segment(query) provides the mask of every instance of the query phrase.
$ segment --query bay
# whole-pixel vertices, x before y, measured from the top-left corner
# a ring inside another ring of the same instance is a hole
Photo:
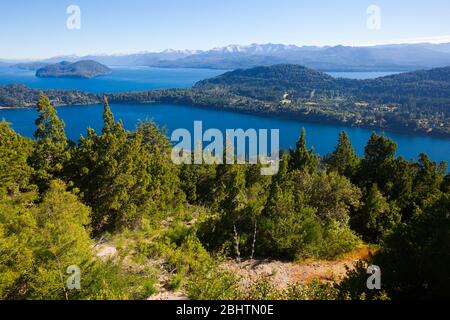
[[[112,104],[111,108],[116,118],[121,119],[128,130],[134,129],[137,123],[144,120],[154,120],[160,127],[164,128],[169,137],[173,130],[180,128],[188,129],[193,136],[194,121],[202,121],[204,130],[211,128],[219,128],[224,134],[226,129],[280,129],[280,146],[284,149],[294,146],[302,127],[306,128],[309,147],[313,146],[318,154],[325,155],[333,151],[337,141],[339,133],[343,130],[347,132],[358,154],[362,155],[366,144],[372,132],[371,130],[334,125],[304,122],[285,119],[258,116],[182,105],[160,104],[148,105]],[[420,152],[425,152],[435,161],[445,160],[450,164],[450,139],[385,132],[386,136],[392,139],[399,145],[398,154],[403,156],[407,159],[417,159]],[[70,139],[77,141],[81,134],[85,134],[88,127],[94,128],[97,132],[101,132],[103,105],[91,105],[89,106],[74,106],[57,108],[58,115],[65,121],[67,134]],[[34,122],[38,114],[35,109],[2,109],[0,113],[0,119],[4,118],[13,124],[13,128],[18,132],[32,138],[35,128]]]
[[[66,78],[62,79],[50,78],[39,78],[35,76],[35,71],[23,70],[10,67],[0,67],[0,86],[15,83],[22,84],[35,89],[57,89],[78,90],[96,93],[109,93],[150,90],[169,88],[181,88],[190,87],[200,80],[216,76],[225,72],[224,70],[197,69],[168,69],[144,67],[122,67],[110,67],[113,71],[110,75],[102,76],[91,79],[74,79]]]
[[[165,104],[145,105],[112,104],[111,108],[117,119],[122,119],[127,129],[133,130],[139,120],[153,120],[170,135],[174,129],[185,128],[193,132],[193,121],[203,121],[204,130],[211,128],[217,128],[223,131],[227,129],[280,129],[280,146],[284,149],[294,146],[302,127],[306,128],[309,147],[313,146],[319,154],[324,155],[332,152],[336,144],[339,134],[343,129],[347,132],[358,154],[362,155],[372,130],[335,125],[304,122],[278,118],[244,114],[187,106]],[[224,70],[186,69],[163,69],[143,67],[114,67],[114,73],[108,76],[91,79],[41,79],[34,77],[34,72],[8,68],[0,68],[0,84],[19,83],[35,88],[46,89],[51,88],[84,90],[97,93],[110,92],[136,91],[153,89],[191,87],[196,81],[222,74]],[[425,152],[435,161],[445,160],[450,164],[450,139],[408,134],[402,134],[386,132],[385,135],[392,139],[399,145],[398,154],[408,159],[417,159],[420,152]],[[86,128],[91,127],[100,132],[102,124],[102,105],[91,105],[89,106],[70,106],[57,108],[59,116],[65,121],[67,136],[76,142],[82,134],[86,134]],[[0,118],[12,123],[12,127],[21,134],[32,137],[35,129],[34,122],[38,113],[32,109],[0,109]],[[331,76],[364,79],[395,73],[365,72],[339,73],[331,73]]]

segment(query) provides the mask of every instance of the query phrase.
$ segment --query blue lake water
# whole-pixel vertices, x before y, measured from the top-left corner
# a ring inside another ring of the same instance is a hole
[[[242,128],[246,130],[250,128],[259,129],[280,129],[280,146],[284,149],[294,146],[303,126],[307,131],[307,137],[309,145],[314,147],[318,153],[324,155],[331,152],[335,147],[340,131],[346,130],[357,152],[361,155],[372,131],[364,129],[304,122],[242,114],[194,107],[163,104],[143,105],[112,104],[111,108],[117,120],[122,119],[127,129],[132,130],[139,120],[153,120],[160,126],[165,128],[168,134],[179,128],[186,128],[193,134],[193,122],[199,120],[203,121],[203,129],[216,128],[221,130]],[[437,161],[445,160],[450,164],[450,139],[442,139],[422,136],[388,133],[384,133],[399,144],[398,154],[408,159],[416,159],[420,152],[426,152],[433,159]],[[58,114],[66,123],[67,136],[76,142],[81,134],[85,134],[88,127],[94,128],[97,132],[101,132],[103,107],[98,105],[82,106],[61,107],[57,108]],[[35,109],[24,109],[18,110],[6,109],[0,111],[0,116],[13,123],[13,128],[20,133],[31,137],[35,129],[34,123],[37,113]]]
[[[169,135],[174,129],[185,128],[193,132],[193,122],[199,120],[203,121],[204,131],[209,128],[228,129],[280,129],[280,145],[284,150],[294,145],[303,126],[307,131],[308,144],[314,147],[317,152],[324,155],[333,151],[340,131],[346,130],[356,150],[361,156],[372,131],[367,129],[351,128],[339,125],[331,125],[303,122],[276,118],[251,115],[186,106],[182,106],[163,104],[143,105],[111,104],[116,119],[122,119],[127,129],[134,129],[138,120],[154,120],[159,126],[164,127]],[[128,91],[174,87],[189,87],[195,82],[221,73],[221,71],[209,70],[182,69],[178,70],[146,68],[120,68],[115,75],[90,80],[56,79],[33,79],[21,72],[7,71],[13,74],[8,82],[8,76],[0,71],[0,83],[20,83],[39,88],[88,89],[93,92],[109,92]],[[419,152],[426,152],[433,160],[438,161],[444,160],[450,163],[450,139],[437,138],[417,135],[399,134],[385,132],[386,136],[396,141],[399,146],[398,153],[408,159],[417,159]],[[75,106],[57,108],[59,116],[65,121],[67,136],[76,142],[81,134],[85,134],[89,126],[100,132],[102,124],[102,113],[103,109],[101,105]],[[19,133],[32,137],[35,127],[34,122],[38,113],[33,109],[0,109],[0,117],[12,123],[13,128]],[[332,75],[346,77],[370,77],[370,73],[365,75]],[[18,81],[21,77],[25,78],[24,82]]]
[[[23,70],[7,67],[0,67],[0,86],[13,83],[19,83],[35,89],[69,89],[86,91],[96,93],[108,93],[134,91],[139,91],[168,88],[179,88],[190,87],[198,81],[216,76],[225,72],[221,70],[197,69],[167,69],[144,67],[111,67],[113,71],[112,74],[91,79],[68,79],[40,78],[36,77],[34,71]]]

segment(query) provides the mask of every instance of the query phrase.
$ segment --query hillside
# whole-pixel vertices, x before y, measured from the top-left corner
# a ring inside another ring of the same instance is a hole
[[[9,108],[28,108],[36,106],[39,96],[39,90],[32,89],[20,84],[12,84],[0,88],[0,107]],[[46,95],[50,98],[54,106],[69,105],[84,105],[97,103],[101,101],[99,96],[93,94],[72,90],[45,90]]]
[[[119,115],[114,116],[107,99],[104,99],[103,114],[92,115],[104,120],[100,128],[91,128],[75,143],[66,137],[64,120],[60,119],[49,98],[42,94],[36,114],[35,141],[17,134],[5,120],[0,122],[0,246],[2,264],[0,270],[0,298],[6,300],[130,300],[178,298],[196,300],[360,300],[449,299],[450,279],[447,275],[450,262],[450,180],[445,163],[435,163],[424,153],[415,161],[396,156],[397,143],[383,135],[371,134],[362,159],[355,151],[347,134],[325,138],[338,140],[334,152],[323,158],[308,146],[307,132],[303,129],[294,149],[282,154],[278,174],[271,176],[261,175],[261,164],[174,164],[170,137],[151,121],[143,121],[132,131],[126,130]],[[71,269],[81,271],[80,289],[67,291],[63,281],[69,279]],[[368,270],[377,277],[382,272],[382,288],[374,290],[368,285]]]
[[[268,67],[260,67],[244,70],[238,70],[226,73],[217,77],[200,82],[195,85],[196,89],[225,92],[262,101],[269,101],[280,107],[274,112],[297,118],[341,123],[357,126],[380,128],[388,130],[429,133],[441,135],[450,135],[450,67],[418,71],[367,80],[357,80],[338,78],[333,78],[323,73],[307,68],[295,65],[276,65]],[[288,101],[280,106],[280,101],[287,95]]]
[[[87,78],[85,79],[93,78],[98,76],[110,74],[112,71],[107,67],[95,61],[91,60],[85,60],[72,63],[65,61],[58,63],[49,65],[41,68],[36,71],[36,76],[46,78]]]
[[[297,65],[286,65],[284,64],[267,67],[259,67],[243,70],[242,69],[226,73],[217,77],[199,82],[195,86],[195,88],[209,89],[216,88],[221,88],[236,94],[264,100],[277,100],[286,92],[303,97],[309,97],[313,90],[324,90],[335,87],[337,82],[334,78],[324,73],[301,66]]]

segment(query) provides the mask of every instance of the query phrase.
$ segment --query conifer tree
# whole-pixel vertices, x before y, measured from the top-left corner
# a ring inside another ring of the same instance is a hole
[[[145,218],[161,216],[170,208],[174,208],[181,202],[183,198],[179,188],[178,172],[170,160],[169,144],[166,137],[161,134],[152,123],[141,123],[135,132],[131,133],[125,130],[121,121],[115,122],[106,98],[104,98],[104,125],[101,136],[91,129],[86,137],[81,138],[71,163],[72,180],[81,193],[83,200],[93,208],[92,221],[96,235],[105,231],[112,231],[139,227]]]
[[[397,148],[397,144],[393,141],[384,136],[379,136],[375,133],[373,133],[365,148],[365,153],[363,159],[361,160],[361,164],[359,172],[359,185],[368,189],[372,187],[373,184],[377,184],[378,188],[384,193],[389,194],[391,188],[393,184],[392,181],[392,175],[395,164],[394,159]]]
[[[306,129],[302,128],[301,134],[296,144],[295,150],[291,150],[291,170],[302,170],[310,172],[316,172],[318,164],[318,159],[314,153],[314,149],[312,147],[309,151],[307,148],[306,137]]]
[[[114,116],[110,108],[108,100],[105,94],[103,97],[104,112],[103,113],[103,126],[102,133],[104,134],[111,133],[114,131],[116,124],[114,118]]]
[[[34,135],[36,141],[33,152],[30,158],[30,163],[34,170],[34,181],[43,191],[47,188],[50,181],[55,178],[61,178],[64,164],[70,159],[70,153],[68,149],[68,142],[64,130],[64,122],[58,118],[55,108],[51,104],[50,99],[41,91],[37,107],[39,115],[36,121],[37,129]]]
[[[401,219],[398,208],[396,208],[395,204],[390,205],[388,201],[379,190],[375,183],[368,191],[365,200],[364,204],[353,218],[352,220],[352,224],[356,231],[362,235],[365,240],[374,243],[376,243],[381,240],[382,236],[399,224]]]
[[[340,133],[340,134],[338,143],[335,150],[331,155],[326,161],[328,166],[331,171],[336,171],[340,174],[348,177],[352,177],[355,173],[356,170],[359,163],[359,158],[354,150],[349,138],[345,131]]]
[[[31,169],[28,164],[27,161],[32,151],[32,141],[19,135],[12,130],[7,122],[1,120],[0,125],[0,193],[5,191],[9,193],[13,193],[28,187],[31,173]]]

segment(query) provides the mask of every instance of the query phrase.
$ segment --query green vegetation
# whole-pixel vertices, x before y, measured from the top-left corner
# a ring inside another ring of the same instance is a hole
[[[0,88],[0,106],[12,108],[35,108],[39,100],[40,92],[37,90],[31,89],[23,85],[17,84],[13,84],[1,87]],[[72,105],[82,105],[95,104],[101,101],[97,95],[73,90],[46,90],[45,94],[52,102],[53,106]]]
[[[36,71],[36,76],[46,78],[83,78],[87,79],[97,77],[97,76],[110,74],[112,72],[110,68],[95,61],[91,60],[83,60],[72,63],[65,61],[58,63],[44,66],[40,68]]]
[[[63,123],[43,92],[39,97],[37,127],[34,141],[15,133],[6,122],[0,122],[0,299],[145,299],[158,292],[158,283],[163,279],[164,290],[183,291],[190,299],[349,299],[448,298],[450,286],[448,268],[450,261],[450,180],[445,163],[435,164],[423,153],[417,163],[395,157],[396,144],[383,136],[371,135],[362,160],[356,155],[346,134],[341,133],[335,152],[323,158],[306,148],[306,131],[302,131],[296,148],[282,154],[279,173],[273,177],[260,175],[260,165],[175,165],[171,162],[169,140],[153,123],[142,122],[131,132],[125,130],[121,121],[115,120],[105,96],[104,101],[103,131],[98,133],[91,129],[76,144],[66,139]],[[339,258],[364,242],[376,245],[379,249],[365,261],[359,262],[342,281],[292,283],[285,289],[278,288],[269,277],[261,277],[243,286],[238,275],[226,268],[227,261],[259,257],[297,261]],[[383,292],[366,289],[367,263],[379,265],[382,270]],[[81,270],[81,290],[71,290],[66,286],[67,266],[78,265]],[[116,254],[100,255],[98,247],[104,245],[118,249]]]

